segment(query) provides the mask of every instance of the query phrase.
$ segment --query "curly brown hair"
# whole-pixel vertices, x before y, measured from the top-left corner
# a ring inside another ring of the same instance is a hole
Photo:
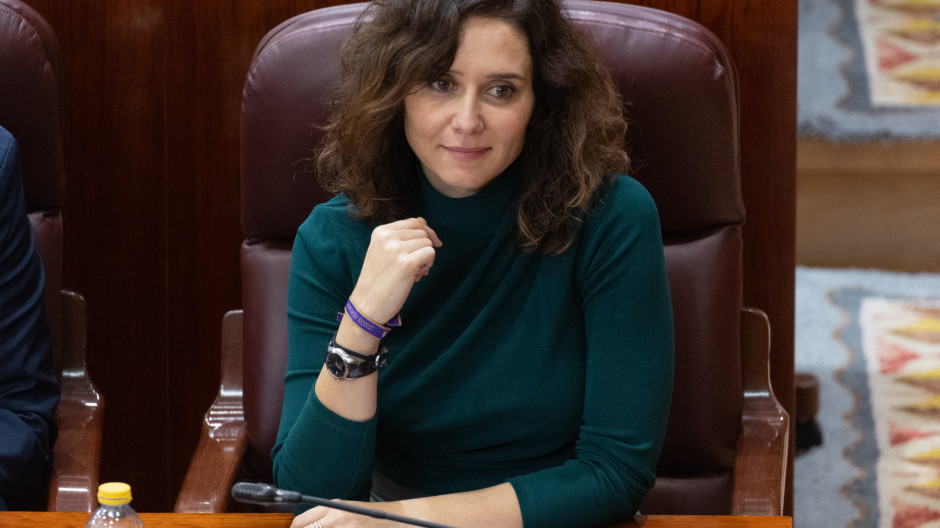
[[[499,18],[526,34],[533,63],[535,107],[527,128],[522,157],[523,181],[517,207],[514,241],[521,249],[546,254],[560,254],[572,244],[578,224],[590,210],[597,189],[616,174],[626,172],[630,161],[623,149],[626,127],[619,94],[592,40],[565,16],[557,0],[375,0],[367,7],[344,42],[341,57],[343,78],[317,159],[317,167],[324,189],[347,195],[357,216],[379,225],[418,214],[419,183],[415,157],[406,140],[403,127],[405,97],[416,83],[431,82],[449,69],[459,47],[462,23],[470,16]]]

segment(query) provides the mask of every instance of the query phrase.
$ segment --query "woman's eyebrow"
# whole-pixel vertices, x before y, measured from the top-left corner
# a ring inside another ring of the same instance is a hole
[[[522,81],[526,81],[526,76],[522,74],[514,72],[498,72],[496,73],[487,74],[485,77],[490,80],[495,79],[517,80]],[[464,76],[462,72],[455,70],[450,70],[446,73],[459,77]]]
[[[524,75],[516,73],[497,73],[486,76],[489,79],[499,79],[514,80],[525,81],[526,77]]]

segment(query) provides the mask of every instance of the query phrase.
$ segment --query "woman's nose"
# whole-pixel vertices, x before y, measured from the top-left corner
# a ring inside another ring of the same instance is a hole
[[[484,126],[481,110],[480,103],[478,99],[468,94],[468,95],[460,99],[457,105],[453,119],[453,126],[456,131],[468,134],[477,133],[483,130]]]

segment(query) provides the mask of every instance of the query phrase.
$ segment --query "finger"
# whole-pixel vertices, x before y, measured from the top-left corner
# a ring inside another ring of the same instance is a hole
[[[318,506],[305,511],[294,518],[291,524],[290,528],[305,528],[318,520],[321,520],[328,511],[328,509],[322,506]]]
[[[408,229],[390,230],[381,231],[376,233],[376,237],[380,240],[386,241],[397,240],[426,240],[431,244],[433,244],[434,240],[427,231],[420,229]]]
[[[435,231],[429,227],[426,220],[421,217],[401,220],[380,226],[373,233],[379,232],[382,233],[386,232],[409,231],[410,237],[422,236],[427,236],[435,247],[440,247],[442,243]],[[420,231],[421,233],[416,234],[412,231]]]
[[[424,265],[419,272],[415,275],[414,280],[415,283],[419,282],[422,278],[429,275],[430,267],[430,265]]]
[[[428,274],[428,271],[433,264],[433,256],[430,252],[434,252],[434,248],[429,246],[407,255],[402,255],[400,259],[401,263],[401,268],[406,274],[402,278],[409,276],[416,282],[419,278]]]
[[[424,229],[435,247],[441,247],[442,243],[435,231],[429,226],[424,218],[419,217],[418,220],[424,224]]]
[[[409,243],[404,250],[409,252],[424,246],[435,246],[435,242],[424,230],[387,230],[374,232],[370,246],[374,246],[379,249],[385,252],[395,252],[403,249],[401,245],[405,241]]]
[[[430,229],[426,221],[422,218],[409,218],[378,226],[375,230],[393,231],[420,231],[424,234],[421,236],[430,236],[428,232]]]
[[[428,225],[426,220],[422,217],[411,219],[407,219],[387,225],[391,226],[395,226],[400,228],[421,229],[427,237],[431,239],[435,247],[439,247],[443,244],[435,231]],[[395,225],[400,223],[400,227]]]
[[[427,224],[426,220],[420,217],[408,218],[384,224],[384,226],[394,229],[423,229]]]
[[[400,250],[404,253],[409,254],[413,253],[423,248],[432,248],[432,241],[427,238],[419,238],[415,239],[411,239],[398,241],[396,249]],[[394,244],[391,245],[395,248]]]
[[[434,263],[436,251],[432,246],[426,246],[417,249],[411,252],[406,256],[406,260],[413,266],[413,272],[417,274],[424,268],[430,268]]]

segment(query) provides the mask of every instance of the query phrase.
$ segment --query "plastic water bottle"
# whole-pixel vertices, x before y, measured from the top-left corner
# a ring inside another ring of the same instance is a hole
[[[143,528],[143,524],[140,518],[130,505],[132,499],[131,488],[128,484],[119,482],[102,483],[98,489],[98,498],[99,506],[86,523],[85,528],[101,528],[105,527],[118,528]]]

